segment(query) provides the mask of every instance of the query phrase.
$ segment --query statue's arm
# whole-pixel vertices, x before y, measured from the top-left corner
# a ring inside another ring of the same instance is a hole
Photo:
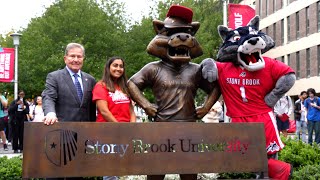
[[[133,81],[129,80],[128,83],[128,87],[130,95],[133,101],[135,101],[140,107],[144,109],[147,115],[154,117],[156,115],[157,109],[156,105],[153,104],[148,101],[142,93],[141,91]]]

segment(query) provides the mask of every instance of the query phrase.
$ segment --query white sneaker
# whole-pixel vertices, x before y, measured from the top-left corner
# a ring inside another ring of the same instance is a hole
[[[6,144],[11,146],[12,144],[13,143],[9,142]]]

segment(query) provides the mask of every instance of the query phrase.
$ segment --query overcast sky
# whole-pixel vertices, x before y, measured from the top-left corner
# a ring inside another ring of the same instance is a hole
[[[32,18],[41,16],[44,12],[46,7],[49,7],[56,0],[0,0],[0,34],[5,34],[9,32],[13,29],[14,30],[18,30],[22,28],[26,28],[31,19]],[[128,14],[132,14],[132,16],[135,20],[139,20],[139,18],[143,13],[147,13],[148,8],[151,4],[150,0],[118,0],[126,3],[127,9]]]

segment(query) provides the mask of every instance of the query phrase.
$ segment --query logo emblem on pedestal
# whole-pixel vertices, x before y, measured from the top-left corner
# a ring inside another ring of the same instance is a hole
[[[76,157],[78,147],[77,146],[77,133],[73,131],[58,129],[60,130],[56,130],[48,132],[45,138],[45,152],[47,157],[49,161],[57,166],[61,167],[66,165]]]

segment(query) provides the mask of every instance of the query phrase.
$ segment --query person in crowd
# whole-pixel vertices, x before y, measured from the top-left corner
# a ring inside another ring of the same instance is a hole
[[[1,91],[0,93],[0,136],[2,140],[4,150],[7,151],[8,151],[8,147],[7,142],[5,131],[5,117],[6,115],[4,111],[7,106],[8,103],[6,98],[5,97],[2,93]]]
[[[96,102],[98,112],[96,122],[136,122],[136,116],[134,110],[133,105],[130,98],[127,86],[127,78],[125,72],[125,63],[123,59],[119,57],[113,57],[108,59],[106,63],[104,68],[104,72],[102,78],[95,86],[93,90],[93,102]],[[115,176],[104,176],[103,179],[106,180],[116,180],[119,178]]]
[[[282,132],[284,137],[287,137],[287,129],[289,129],[289,118],[293,110],[293,105],[291,99],[288,95],[284,95],[279,99],[274,107],[274,111],[276,118],[279,135],[281,131]]]
[[[320,142],[320,100],[316,95],[315,89],[311,88],[310,87],[307,91],[307,93],[309,97],[304,101],[304,105],[307,112],[307,119],[308,139],[308,143],[311,144],[313,143],[313,132],[315,132],[315,140],[314,140],[318,145]]]
[[[44,118],[44,114],[42,106],[42,97],[40,96],[36,96],[34,106],[30,107],[29,116],[31,120],[31,121],[36,122],[43,122]]]
[[[132,102],[133,106],[136,117],[136,122],[142,122],[146,121],[147,117],[147,115],[146,115],[144,110],[133,101]]]
[[[204,116],[202,120],[206,123],[219,123],[219,121],[221,117],[222,115],[223,117],[223,109],[221,103],[221,101],[216,101],[216,102],[212,107],[208,113]]]
[[[307,124],[306,121],[307,121],[306,117],[306,113],[304,105],[304,102],[307,97],[307,93],[306,91],[302,91],[299,96],[299,99],[295,102],[294,107],[294,116],[296,123],[296,135],[298,139],[304,141],[302,142],[307,142],[306,139]],[[301,134],[302,136],[299,135]]]
[[[10,105],[8,110],[11,121],[10,121],[12,128],[12,136],[13,136],[12,148],[14,151],[14,153],[19,153],[19,149],[21,154],[23,152],[24,122],[28,121],[29,107],[29,105],[24,97],[25,97],[25,94],[23,90],[19,90],[18,94],[18,98],[13,101]]]
[[[96,82],[94,78],[90,75],[82,71],[81,71],[84,61],[85,55],[85,51],[84,47],[80,44],[76,43],[69,43],[65,50],[64,61],[67,66],[63,69],[52,72],[47,75],[45,87],[44,91],[42,93],[43,105],[42,105],[44,112],[45,117],[44,124],[49,125],[53,124],[58,121],[65,121],[69,122],[73,121],[77,122],[88,121],[95,121],[96,115],[96,107],[92,100],[92,90]]]
[[[29,108],[28,121],[33,121],[33,117],[30,115],[32,114],[36,104],[35,99],[27,99],[28,105],[29,103]]]

